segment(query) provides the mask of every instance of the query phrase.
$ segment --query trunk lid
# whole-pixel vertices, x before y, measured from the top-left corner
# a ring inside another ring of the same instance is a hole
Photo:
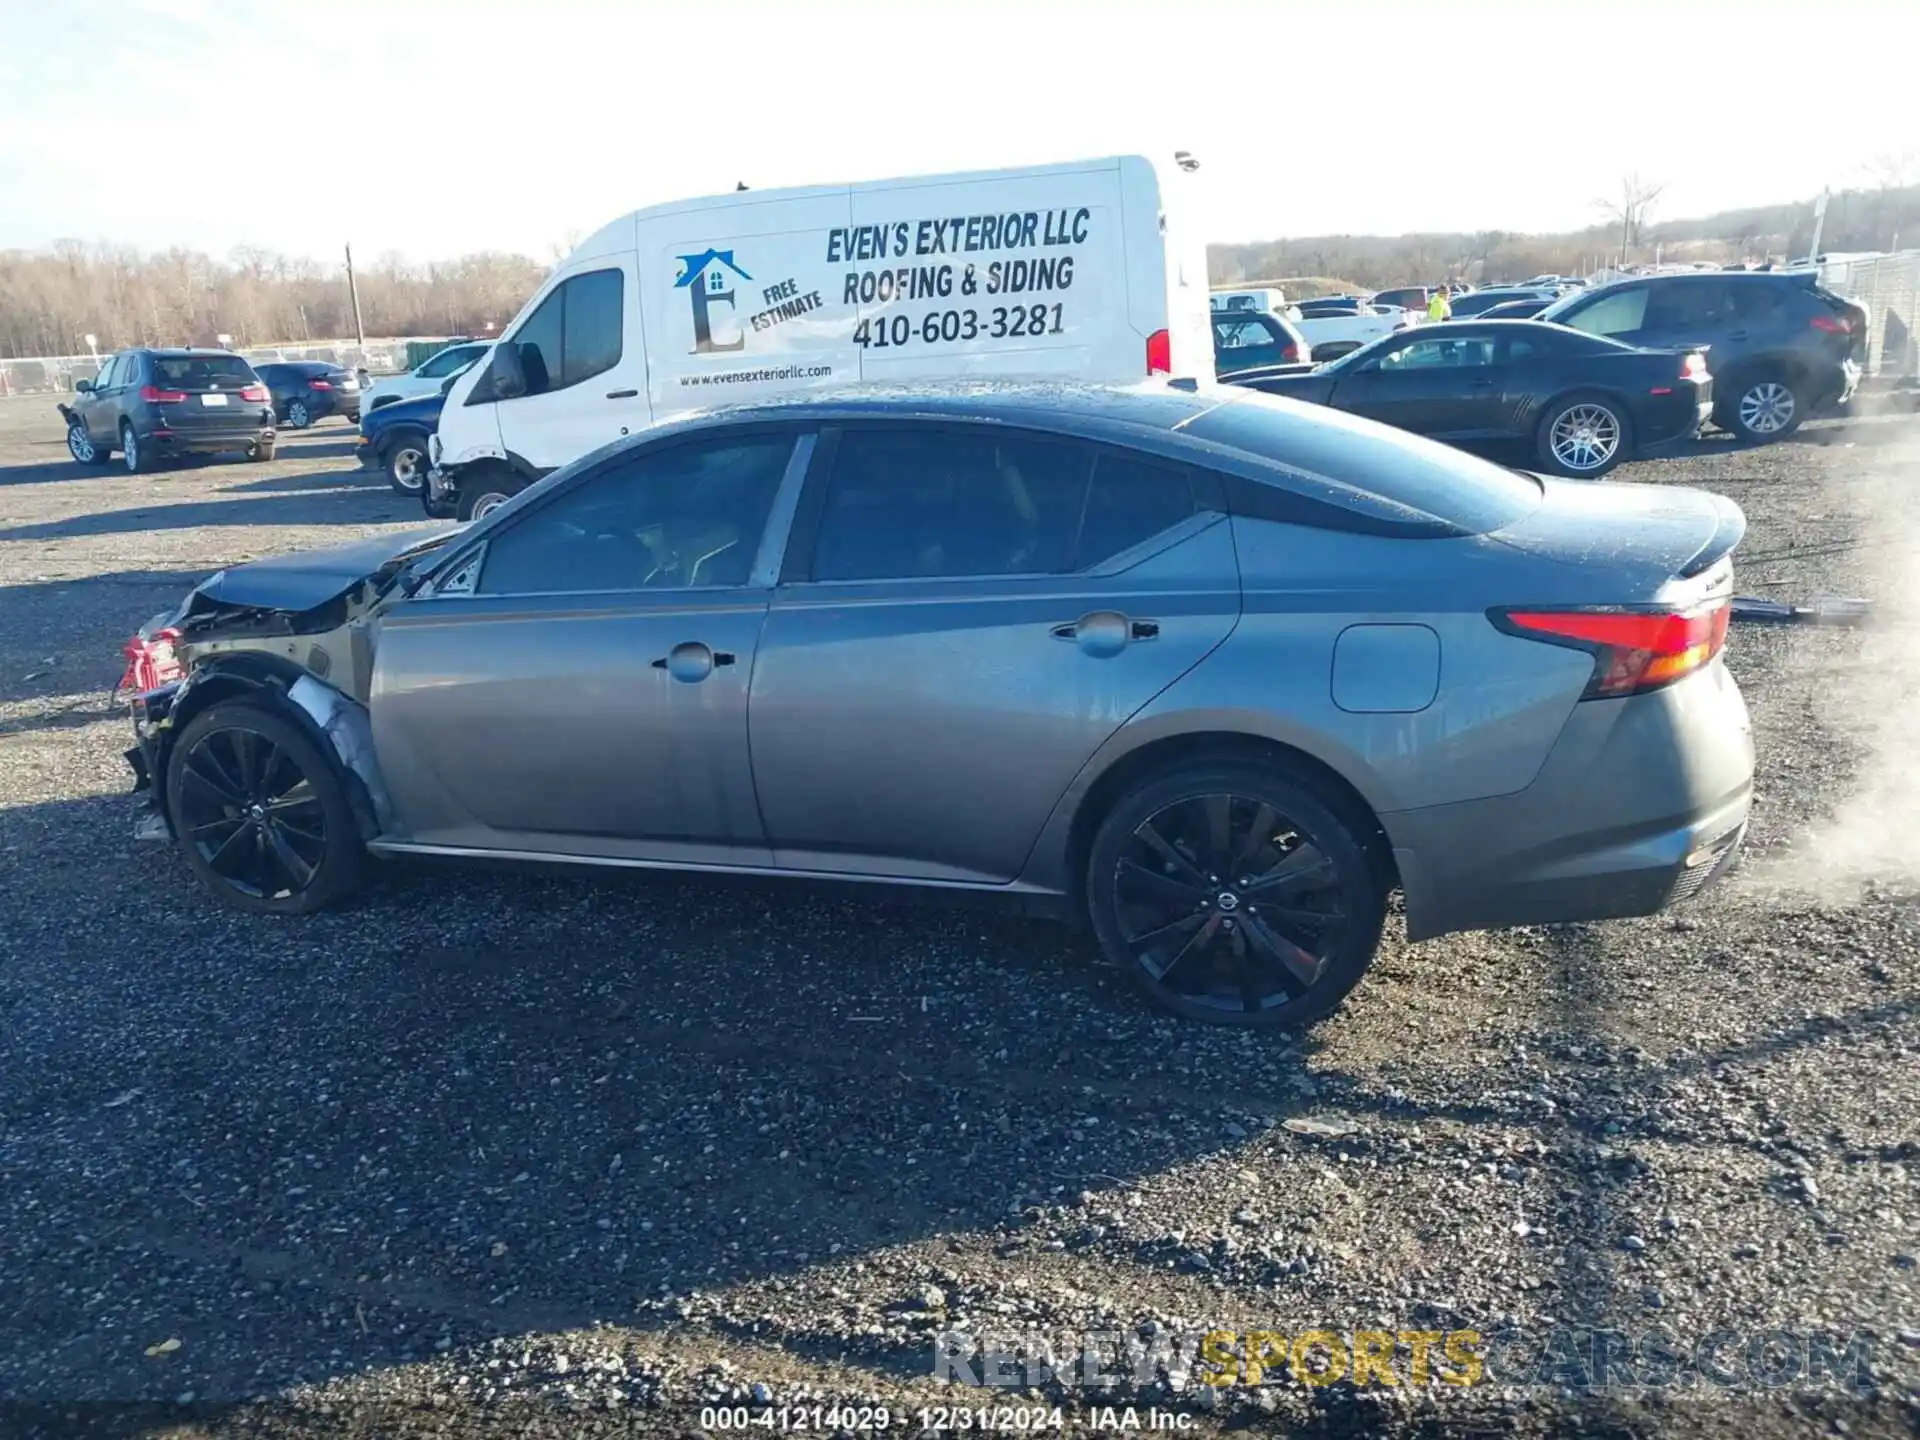
[[[1485,538],[1523,553],[1564,564],[1567,597],[1602,603],[1687,601],[1715,593],[1731,583],[1730,555],[1746,533],[1745,515],[1731,499],[1710,492],[1681,486],[1561,480],[1542,476],[1543,503],[1515,522],[1491,533]]]

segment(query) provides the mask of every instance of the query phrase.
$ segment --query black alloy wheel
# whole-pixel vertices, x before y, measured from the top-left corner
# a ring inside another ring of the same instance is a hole
[[[227,901],[243,909],[268,913],[304,913],[318,909],[350,890],[357,881],[361,848],[349,801],[338,770],[299,727],[259,706],[231,701],[215,706],[192,721],[176,743],[169,769],[169,798],[176,834],[192,868]]]
[[[1177,775],[1137,791],[1115,808],[1094,845],[1089,877],[1093,917],[1104,947],[1163,1006],[1186,1017],[1246,1027],[1301,1024],[1333,1009],[1363,974],[1378,944],[1386,900],[1379,871],[1338,803],[1322,797],[1305,778],[1232,765]]]

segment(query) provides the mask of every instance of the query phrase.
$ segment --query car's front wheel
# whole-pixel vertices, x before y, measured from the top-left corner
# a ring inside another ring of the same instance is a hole
[[[364,851],[341,769],[301,727],[259,704],[238,700],[217,703],[189,722],[171,751],[167,781],[168,803],[178,841],[190,868],[228,904],[257,914],[309,913],[345,898],[359,886]]]
[[[1105,816],[1090,848],[1085,884],[1089,914],[1103,950],[1162,1006],[1183,1017],[1231,1025],[1270,1027],[1305,1024],[1333,1010],[1362,977],[1377,948],[1385,913],[1387,881],[1370,841],[1371,824],[1326,783],[1286,763],[1224,759],[1189,763],[1139,782]]]
[[[90,467],[105,463],[111,459],[111,452],[102,450],[94,444],[87,426],[83,422],[75,421],[69,425],[66,438],[70,454],[77,463]]]
[[[1765,443],[1785,438],[1798,429],[1804,417],[1805,403],[1797,387],[1786,375],[1765,372],[1742,383],[1724,417],[1724,426],[1740,439],[1753,443]]]
[[[418,431],[404,430],[395,435],[384,448],[385,468],[391,487],[404,494],[418,495],[425,483],[428,465],[426,436]]]
[[[1632,427],[1617,402],[1599,395],[1568,397],[1551,405],[1542,420],[1537,435],[1537,452],[1544,467],[1558,475],[1583,479],[1599,479],[1628,457]]]

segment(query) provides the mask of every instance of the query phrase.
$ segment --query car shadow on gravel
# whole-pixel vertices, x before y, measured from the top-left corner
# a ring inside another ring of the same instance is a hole
[[[360,485],[338,485],[338,472],[320,472],[305,479],[297,494],[194,501],[116,509],[0,529],[0,541],[35,541],[225,526],[326,526],[348,521],[379,520],[386,516],[341,512],[342,503],[361,505],[375,501],[397,509],[402,498],[387,489]]]

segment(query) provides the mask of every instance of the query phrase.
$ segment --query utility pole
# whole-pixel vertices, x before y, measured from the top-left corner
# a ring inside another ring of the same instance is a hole
[[[1829,191],[1824,188],[1822,193],[1816,202],[1814,216],[1814,224],[1808,260],[1809,265],[1817,264],[1820,248],[1821,237],[1829,201]]]
[[[354,271],[350,243],[345,248],[346,274],[352,310],[356,343],[357,347],[364,353],[365,345],[361,311]]]

